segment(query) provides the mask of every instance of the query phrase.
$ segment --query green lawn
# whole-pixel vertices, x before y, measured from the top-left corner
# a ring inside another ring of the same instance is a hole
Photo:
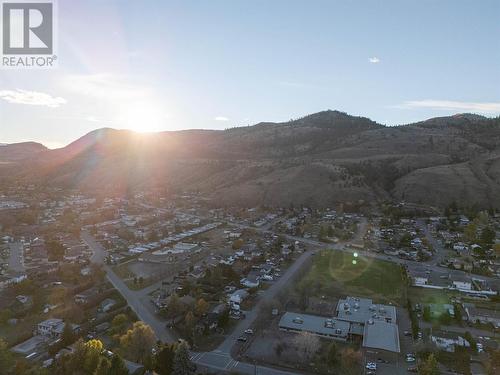
[[[378,302],[402,304],[406,287],[403,281],[400,266],[393,263],[361,257],[355,257],[351,254],[338,251],[326,250],[316,255],[310,270],[298,284],[298,289],[308,296],[324,296],[329,297],[351,295],[371,298]]]

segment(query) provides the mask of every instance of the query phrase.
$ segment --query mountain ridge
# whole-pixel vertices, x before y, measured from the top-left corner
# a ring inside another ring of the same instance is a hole
[[[364,117],[352,116],[342,112],[328,110],[280,123],[263,122],[252,126],[217,130],[168,131],[149,134],[138,134],[131,131],[106,128],[96,129],[62,148],[54,150],[46,150],[16,161],[14,178],[43,185],[82,189],[90,191],[105,190],[117,195],[134,188],[162,187],[172,191],[199,191],[211,198],[216,204],[249,206],[261,204],[284,206],[292,204],[318,206],[349,202],[378,202],[388,200],[403,200],[420,204],[443,206],[455,201],[482,207],[500,207],[500,119],[467,114],[435,118],[411,124],[392,127],[383,125]]]

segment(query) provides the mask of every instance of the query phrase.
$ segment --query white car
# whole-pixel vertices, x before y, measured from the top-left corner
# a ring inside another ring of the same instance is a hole
[[[372,362],[368,362],[366,365],[366,368],[369,370],[376,370],[377,368],[377,367],[376,363]]]
[[[244,332],[245,334],[252,335],[254,333],[252,329],[246,329]]]

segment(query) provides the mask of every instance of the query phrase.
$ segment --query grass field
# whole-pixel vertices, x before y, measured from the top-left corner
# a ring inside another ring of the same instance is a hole
[[[378,302],[398,304],[403,304],[404,294],[407,287],[403,281],[400,266],[389,262],[360,257],[354,257],[353,254],[336,251],[326,250],[317,254],[309,271],[298,284],[298,289],[309,296],[326,297],[332,297],[350,295],[371,298]]]

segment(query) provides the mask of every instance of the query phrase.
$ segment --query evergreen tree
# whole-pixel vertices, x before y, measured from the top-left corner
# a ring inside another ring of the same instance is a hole
[[[112,358],[111,361],[110,367],[108,372],[107,375],[128,375],[129,372],[123,360],[120,356],[115,354]]]
[[[156,372],[160,375],[169,375],[172,373],[174,360],[176,352],[176,348],[175,344],[167,344],[162,346],[155,356],[154,361],[154,368]]]
[[[196,366],[190,361],[187,345],[186,343],[179,344],[175,353],[174,361],[173,366],[173,370],[172,375],[191,375],[195,373]]]

